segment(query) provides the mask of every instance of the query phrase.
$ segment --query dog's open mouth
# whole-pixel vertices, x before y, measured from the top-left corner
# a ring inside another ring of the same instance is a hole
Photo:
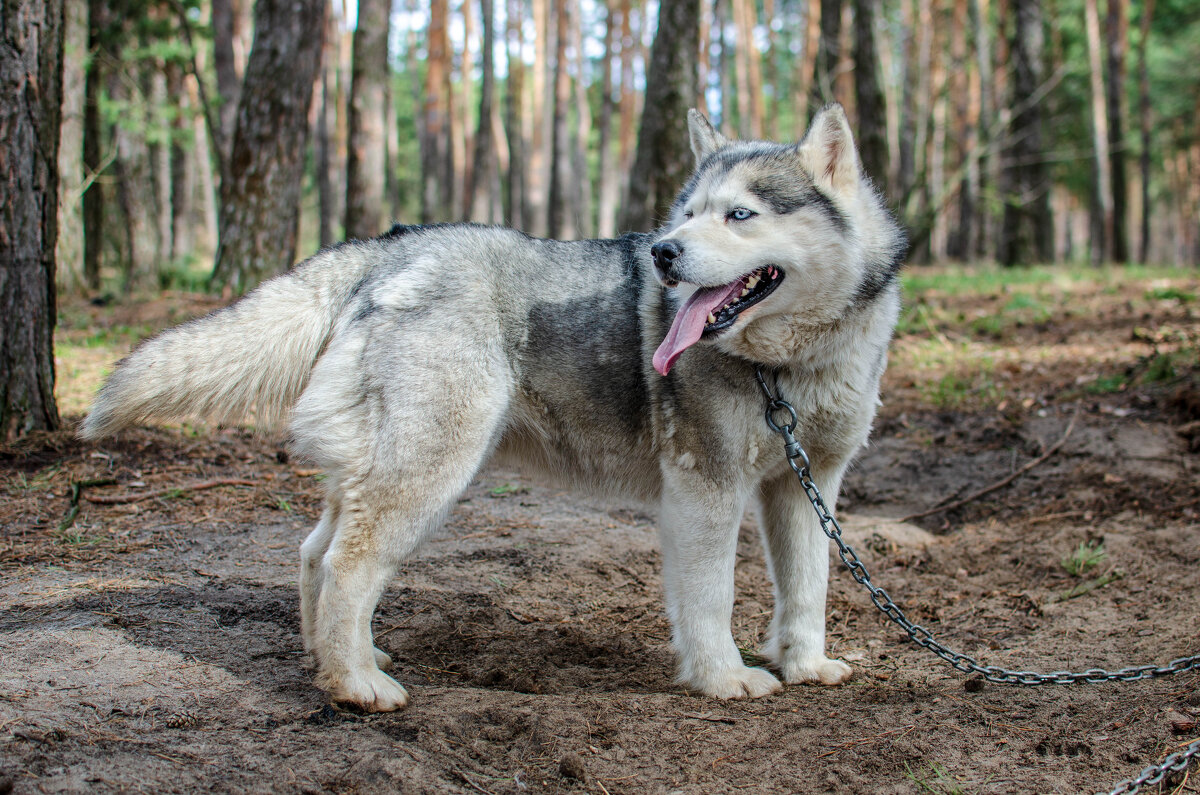
[[[657,372],[665,376],[685,349],[704,337],[715,336],[733,325],[740,313],[769,296],[783,280],[784,273],[772,264],[758,269],[726,285],[698,289],[680,308],[665,338],[656,351],[652,361]]]

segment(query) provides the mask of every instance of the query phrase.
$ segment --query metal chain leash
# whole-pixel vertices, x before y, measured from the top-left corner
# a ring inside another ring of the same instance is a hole
[[[1048,673],[1005,669],[1001,667],[981,664],[971,656],[948,648],[934,638],[930,630],[909,620],[885,589],[874,584],[869,573],[852,547],[844,542],[840,524],[829,508],[811,475],[809,457],[794,435],[798,416],[792,405],[772,391],[765,378],[761,367],[756,367],[756,380],[767,402],[765,417],[768,427],[782,437],[788,462],[819,518],[822,531],[836,545],[839,556],[853,578],[867,590],[874,605],[905,632],[911,641],[928,650],[961,672],[978,674],[990,682],[1030,686],[1136,680],[1166,676],[1200,668],[1200,655],[1178,658],[1163,666],[1147,665],[1129,667],[1114,671],[1095,668],[1080,672],[1059,671]],[[1142,785],[1156,783],[1171,771],[1184,769],[1192,757],[1200,753],[1200,739],[1183,751],[1170,755],[1161,764],[1145,769],[1137,778],[1120,783],[1109,795],[1136,792]],[[781,423],[776,421],[776,416],[785,420]]]

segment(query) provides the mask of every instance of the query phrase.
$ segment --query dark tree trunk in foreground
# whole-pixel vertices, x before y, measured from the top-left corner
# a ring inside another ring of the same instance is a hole
[[[346,201],[346,237],[364,239],[376,236],[383,231],[386,176],[386,114],[389,72],[387,56],[391,0],[358,0],[358,24],[353,36],[353,59],[349,113],[349,135]]]
[[[660,6],[658,30],[653,43],[647,78],[645,107],[639,132],[636,155],[620,229],[634,231],[648,231],[666,220],[672,201],[690,174],[693,166],[686,112],[698,102],[699,84],[697,72],[700,10],[699,0],[663,0]]]
[[[30,431],[56,428],[60,422],[54,399],[53,329],[55,320],[55,251],[57,236],[58,179],[57,168],[60,121],[64,8],[62,0],[24,0],[0,5],[0,149],[0,440],[9,441]]]
[[[1138,262],[1145,264],[1148,260],[1150,241],[1150,223],[1151,203],[1149,186],[1151,161],[1150,152],[1152,141],[1152,119],[1146,51],[1155,0],[1146,0],[1143,6],[1140,27],[1141,32],[1138,55],[1139,87],[1139,106],[1141,149],[1139,158],[1140,174],[1141,209]]]
[[[1010,7],[1016,18],[1011,48],[1013,68],[1011,106],[1014,110],[1009,135],[1011,143],[1006,158],[1010,163],[1005,180],[1004,213],[999,243],[998,260],[1005,265],[1031,264],[1050,261],[1053,253],[1053,237],[1049,204],[1050,175],[1045,161],[1042,127],[1042,103],[1035,96],[1044,81],[1043,55],[1044,37],[1041,0],[1013,0]]]
[[[258,0],[255,9],[255,38],[242,88],[227,180],[221,185],[220,241],[212,279],[215,286],[228,287],[235,293],[245,292],[263,279],[282,272],[293,264],[298,230],[301,185],[308,128],[308,114],[320,61],[326,4],[323,0]]]

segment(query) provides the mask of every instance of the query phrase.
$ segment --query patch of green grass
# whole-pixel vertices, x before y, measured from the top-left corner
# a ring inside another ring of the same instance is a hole
[[[507,483],[493,488],[489,490],[489,496],[493,498],[503,498],[515,495],[524,494],[528,492],[527,487],[521,486],[515,486]]]
[[[1000,386],[993,380],[991,362],[981,363],[976,371],[966,375],[950,372],[925,386],[923,390],[926,399],[935,406],[942,409],[952,409],[961,407],[969,403],[980,401],[991,404],[999,400],[1002,393]]]
[[[1195,294],[1174,286],[1168,286],[1166,287],[1156,287],[1149,290],[1145,293],[1146,299],[1159,301],[1176,300],[1182,303],[1189,303],[1195,300],[1196,296]]]
[[[1128,380],[1124,375],[1116,374],[1101,376],[1087,384],[1085,390],[1088,394],[1099,395],[1116,393],[1122,391],[1128,387]]]
[[[905,776],[916,784],[922,791],[939,795],[966,795],[967,791],[962,783],[953,779],[945,767],[935,762],[931,762],[926,771],[914,772],[905,761]]]
[[[1086,572],[1100,564],[1106,558],[1107,553],[1101,540],[1082,541],[1071,554],[1064,557],[1060,562],[1069,575],[1076,577],[1083,577]]]

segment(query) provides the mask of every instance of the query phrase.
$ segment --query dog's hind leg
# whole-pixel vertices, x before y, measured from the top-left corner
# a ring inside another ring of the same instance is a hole
[[[332,541],[339,511],[339,501],[331,495],[327,500],[325,508],[317,525],[300,547],[301,564],[300,569],[300,606],[302,633],[305,649],[315,655],[316,612],[323,579],[321,563]],[[375,663],[381,670],[388,671],[392,665],[391,657],[380,649],[374,648]]]
[[[760,697],[781,689],[780,682],[767,670],[745,666],[730,629],[734,594],[734,571],[737,537],[744,504],[729,492],[689,472],[681,472],[665,469],[660,524],[663,552],[663,575],[667,608],[679,662],[679,681],[691,689],[720,698]]]
[[[761,521],[775,592],[775,610],[761,653],[775,665],[788,683],[814,682],[834,686],[848,680],[853,672],[847,663],[825,656],[826,597],[828,584],[829,544],[813,508],[790,471],[775,480],[764,482],[761,488]],[[841,471],[835,474],[814,472],[814,478],[831,506],[835,503],[841,480]]]
[[[451,350],[435,365],[450,372],[434,372],[431,365],[419,375],[402,369],[403,361],[369,381],[361,391],[371,397],[352,410],[318,414],[323,406],[338,405],[314,390],[311,403],[302,402],[297,411],[303,415],[292,427],[317,439],[308,449],[323,450],[336,503],[336,516],[330,515],[331,537],[315,571],[306,581],[311,593],[317,589],[310,640],[318,665],[317,681],[336,701],[353,703],[369,711],[389,711],[405,706],[409,697],[401,685],[381,670],[369,626],[377,601],[398,565],[437,527],[482,464],[491,449],[506,412],[511,389],[511,375],[487,350],[465,352],[457,358]],[[305,554],[315,555],[325,541],[325,535],[315,530]],[[312,431],[314,421],[323,429],[320,437]]]

